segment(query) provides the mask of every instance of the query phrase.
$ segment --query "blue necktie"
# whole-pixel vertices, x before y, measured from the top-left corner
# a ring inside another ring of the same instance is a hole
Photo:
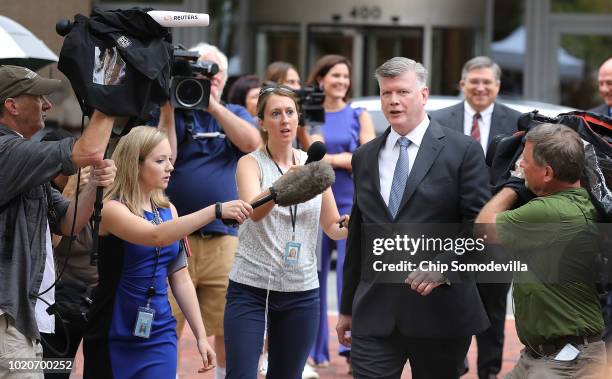
[[[400,147],[399,157],[396,164],[392,182],[388,208],[394,219],[396,217],[404,192],[409,172],[409,161],[407,149],[411,142],[405,137],[400,137],[397,142]]]

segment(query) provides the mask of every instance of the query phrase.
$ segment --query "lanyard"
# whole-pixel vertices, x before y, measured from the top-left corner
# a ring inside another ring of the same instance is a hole
[[[295,241],[295,231],[297,216],[297,204],[289,207],[289,212],[291,217],[292,229],[293,233],[292,234],[292,240]],[[273,158],[271,153],[267,144],[266,145],[266,150],[270,158],[275,165],[282,177],[283,173],[280,167]],[[296,164],[295,157],[292,153],[292,160],[294,166]]]
[[[149,309],[152,297],[154,296],[156,292],[154,286],[156,273],[159,261],[160,253],[160,248],[155,246],[155,252],[156,256],[155,259],[155,263],[153,273],[151,279],[151,284],[147,290],[147,302],[146,307]],[[162,222],[160,215],[156,206],[155,206],[151,200],[151,207],[154,214],[154,218],[152,221],[153,224],[158,225]]]

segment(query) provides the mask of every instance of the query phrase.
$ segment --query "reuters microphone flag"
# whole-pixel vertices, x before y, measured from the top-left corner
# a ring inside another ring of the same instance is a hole
[[[160,25],[164,27],[201,27],[209,25],[209,14],[197,13],[182,12],[170,11],[154,10],[146,13]]]

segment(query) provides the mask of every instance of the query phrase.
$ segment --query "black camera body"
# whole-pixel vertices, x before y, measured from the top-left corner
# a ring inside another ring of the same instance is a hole
[[[188,51],[180,47],[175,47],[173,51],[172,64],[172,76],[170,86],[170,100],[173,107],[181,109],[198,109],[207,108],[209,104],[210,90],[210,78],[220,71],[218,65],[211,61],[198,61],[199,56],[197,52]]]
[[[301,110],[300,119],[300,126],[311,125],[320,125],[325,123],[325,111],[323,105],[325,98],[323,90],[315,86],[308,86],[294,91],[298,98],[298,99]]]

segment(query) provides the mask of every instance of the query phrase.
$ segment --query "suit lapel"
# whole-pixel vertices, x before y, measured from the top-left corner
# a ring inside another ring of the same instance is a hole
[[[505,125],[506,121],[507,114],[503,108],[496,103],[495,102],[494,108],[491,119],[489,134],[488,138],[487,147],[491,143],[496,135],[504,133],[502,126]]]
[[[451,107],[450,111],[451,117],[448,123],[453,129],[463,134],[464,132],[464,102],[461,102]]]
[[[426,175],[438,156],[440,152],[444,147],[443,143],[439,141],[445,135],[441,127],[436,122],[431,121],[425,133],[418,152],[413,166],[410,171],[406,186],[397,214],[398,216],[400,214],[403,208],[414,193],[417,187]]]
[[[387,205],[384,201],[380,192],[380,186],[379,157],[380,151],[386,141],[391,129],[390,125],[383,135],[379,138],[372,141],[371,149],[373,149],[373,154],[365,154],[366,156],[373,157],[370,163],[372,172],[373,173],[370,177],[374,182],[373,184],[376,189],[376,196],[380,206],[384,207],[387,211],[387,215],[391,221],[392,217]]]

